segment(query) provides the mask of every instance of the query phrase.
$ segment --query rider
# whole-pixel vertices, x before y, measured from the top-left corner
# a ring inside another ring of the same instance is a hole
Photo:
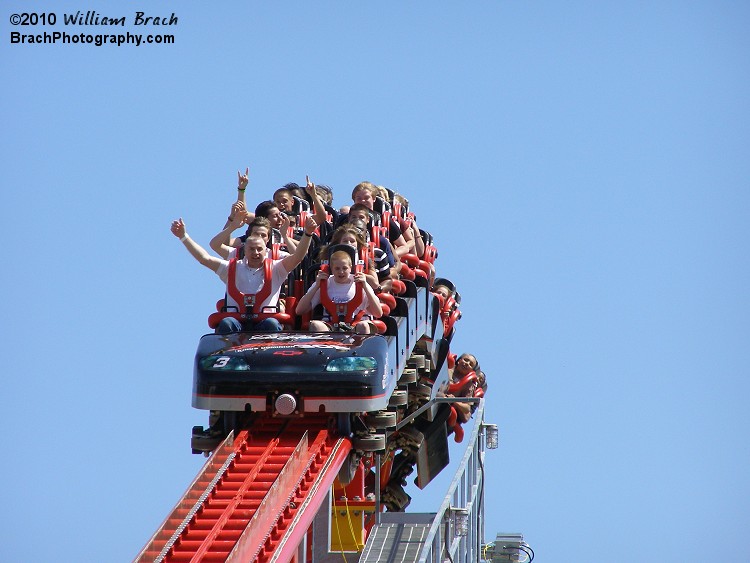
[[[367,282],[365,275],[362,271],[352,274],[352,259],[349,253],[339,249],[331,254],[330,263],[331,276],[325,269],[321,269],[315,282],[297,304],[297,314],[303,314],[311,310],[319,303],[323,303],[325,309],[323,321],[314,320],[310,322],[310,331],[331,331],[337,323],[340,328],[342,322],[347,325],[353,325],[356,332],[365,334],[377,332],[368,319],[382,316],[383,312],[380,302]],[[346,307],[343,315],[345,319],[334,319],[328,307],[336,309],[357,300],[361,302],[355,307]]]
[[[445,394],[449,397],[475,397],[478,390],[481,389],[483,395],[487,388],[486,379],[483,372],[480,371],[478,359],[473,354],[463,353],[456,360],[454,368],[449,371],[451,383],[457,385],[464,381],[466,383],[453,393]],[[457,402],[452,404],[456,410],[459,422],[464,423],[468,421],[476,408],[476,404]],[[466,377],[473,373],[476,375],[476,379]]]
[[[304,234],[293,254],[279,260],[266,259],[268,248],[262,238],[255,236],[248,237],[245,243],[245,257],[240,260],[235,259],[228,261],[212,256],[203,248],[188,236],[184,223],[181,218],[172,223],[171,229],[173,234],[180,239],[191,254],[203,265],[215,272],[227,285],[227,305],[230,310],[235,309],[239,311],[238,318],[227,316],[217,325],[216,332],[223,334],[244,330],[267,331],[281,331],[282,327],[279,321],[273,317],[264,318],[263,311],[270,309],[277,310],[280,290],[290,271],[297,267],[305,256],[309,247],[312,234],[318,226],[313,218],[308,218],[304,226]],[[255,304],[253,300],[257,294],[263,296],[262,302]],[[243,312],[237,299],[244,299]],[[228,278],[230,271],[234,273],[233,279]],[[248,306],[248,297],[252,304]]]

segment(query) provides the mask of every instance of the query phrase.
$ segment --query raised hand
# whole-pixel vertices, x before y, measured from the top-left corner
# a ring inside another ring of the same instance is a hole
[[[181,239],[185,236],[186,232],[186,228],[182,218],[180,218],[172,222],[171,227],[171,231],[176,237]]]
[[[308,217],[304,225],[304,230],[306,234],[311,235],[313,234],[318,227],[317,223],[313,217]]]
[[[241,225],[246,220],[248,213],[245,206],[244,202],[240,201],[236,201],[232,206],[230,211],[229,220],[233,223]]]
[[[291,217],[286,213],[281,213],[281,219],[282,217],[280,228],[280,232],[283,233],[288,233],[291,225]]]
[[[316,194],[315,187],[314,183],[309,179],[309,176],[306,176],[306,185],[305,189],[306,193],[312,197]]]
[[[245,190],[249,183],[249,167],[247,167],[244,175],[243,176],[239,170],[238,173],[238,190]]]

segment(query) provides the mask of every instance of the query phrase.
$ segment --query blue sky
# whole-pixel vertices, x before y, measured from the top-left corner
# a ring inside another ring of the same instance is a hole
[[[237,169],[251,167],[248,201],[259,202],[284,182],[311,179],[333,186],[337,204],[345,204],[352,187],[364,178],[402,191],[439,246],[438,270],[458,284],[464,313],[453,350],[475,352],[490,380],[486,417],[500,426],[501,447],[488,455],[487,540],[500,531],[522,531],[542,562],[703,561],[709,552],[729,561],[750,560],[749,408],[749,188],[750,8],[743,2],[389,2],[160,2],[145,10],[148,15],[179,16],[178,26],[143,30],[131,26],[135,8],[125,1],[80,2],[4,2],[2,63],[2,240],[6,240],[1,312],[6,356],[2,391],[8,442],[0,472],[7,495],[0,512],[3,561],[130,560],[185,490],[204,459],[189,453],[189,429],[206,417],[190,407],[192,357],[210,310],[222,291],[219,279],[192,260],[169,232],[169,221],[182,215],[192,236],[205,244],[221,228],[234,195]],[[11,13],[55,11],[60,32],[62,13],[90,9],[129,21],[123,33],[174,33],[176,44],[140,46],[10,45],[10,32],[41,33],[44,29],[10,25]],[[436,509],[441,490],[430,488],[412,501],[417,511]]]

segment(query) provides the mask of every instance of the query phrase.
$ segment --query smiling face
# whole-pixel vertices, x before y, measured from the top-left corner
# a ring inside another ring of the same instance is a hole
[[[267,249],[266,244],[263,239],[257,236],[249,236],[245,243],[245,260],[248,266],[255,268],[261,267],[266,256]]]
[[[293,198],[289,192],[283,191],[284,192],[277,193],[274,197],[274,202],[278,207],[282,211],[287,213],[291,212],[293,208],[294,202]]]
[[[456,362],[455,368],[455,372],[461,376],[464,376],[475,370],[478,362],[474,356],[470,354],[462,354]]]
[[[283,218],[281,211],[278,207],[273,207],[267,212],[266,217],[270,223],[273,228],[279,229],[281,226]]]

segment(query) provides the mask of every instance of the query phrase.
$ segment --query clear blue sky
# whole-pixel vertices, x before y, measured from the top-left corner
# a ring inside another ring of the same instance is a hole
[[[475,352],[489,377],[487,419],[500,425],[501,449],[488,453],[487,540],[500,531],[522,531],[542,563],[659,561],[749,561],[750,312],[748,254],[750,202],[750,6],[743,2],[315,2],[149,2],[146,15],[179,16],[176,27],[142,30],[131,25],[137,5],[123,1],[77,1],[2,2],[2,197],[0,233],[5,244],[2,295],[3,384],[0,388],[7,439],[0,470],[5,496],[0,513],[2,561],[125,561],[133,558],[177,500],[204,460],[189,453],[190,428],[205,421],[204,412],[190,408],[192,358],[209,311],[223,290],[218,279],[191,259],[169,231],[170,220],[182,215],[192,236],[205,244],[223,224],[234,194],[237,169],[251,166],[250,202],[259,202],[284,182],[311,179],[332,185],[340,205],[357,182],[367,179],[403,192],[439,246],[438,272],[459,284],[464,314],[453,350]],[[129,22],[117,32],[175,34],[175,44],[142,46],[10,45],[10,32],[42,33],[44,28],[10,25],[11,13],[56,12],[59,23],[48,31],[66,31],[61,14],[90,9]],[[430,488],[413,500],[416,509],[434,510],[443,491]]]

